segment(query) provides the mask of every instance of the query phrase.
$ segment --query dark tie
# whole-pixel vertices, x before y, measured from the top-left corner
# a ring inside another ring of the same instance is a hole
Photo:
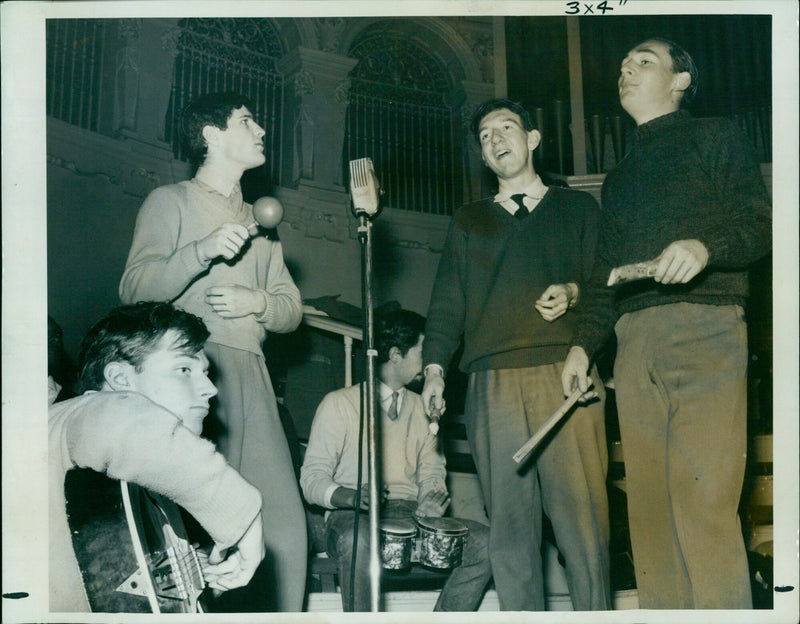
[[[398,415],[397,407],[398,403],[398,393],[396,390],[392,395],[392,400],[390,405],[388,409],[388,415],[389,419],[393,421],[397,419]]]
[[[523,193],[511,195],[511,198],[519,207],[514,214],[517,219],[522,220],[526,218],[529,214],[529,209],[524,205],[523,198],[527,195]]]

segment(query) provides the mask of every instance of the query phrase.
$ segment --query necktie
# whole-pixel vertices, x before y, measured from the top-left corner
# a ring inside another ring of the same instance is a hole
[[[398,404],[398,392],[396,391],[392,393],[392,398],[391,403],[388,409],[388,416],[391,421],[396,420],[398,416],[398,412],[397,408]]]
[[[526,195],[523,193],[511,195],[511,199],[520,207],[516,211],[513,216],[520,220],[525,219],[529,214],[529,209],[524,205],[523,199]]]

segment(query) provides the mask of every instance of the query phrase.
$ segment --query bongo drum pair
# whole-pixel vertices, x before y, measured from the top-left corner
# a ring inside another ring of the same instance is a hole
[[[381,555],[384,568],[396,570],[408,569],[413,561],[435,569],[449,569],[461,565],[463,550],[469,531],[464,524],[452,518],[432,517],[417,517],[416,521],[401,519],[387,519],[382,521],[380,526],[381,542]]]

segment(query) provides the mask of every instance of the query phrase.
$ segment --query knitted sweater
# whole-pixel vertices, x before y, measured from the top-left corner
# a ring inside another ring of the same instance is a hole
[[[621,314],[649,307],[678,302],[687,302],[716,305],[731,304],[744,305],[748,293],[747,270],[752,263],[768,253],[771,246],[771,205],[761,174],[746,136],[727,119],[693,119],[688,112],[681,110],[653,120],[636,128],[635,142],[628,154],[606,177],[602,191],[602,225],[593,275],[584,293],[586,303],[573,343],[583,347],[590,356],[601,347]],[[662,285],[649,278],[611,288],[605,286],[612,267],[656,259],[671,242],[697,238],[709,251],[708,267],[686,285]]]
[[[73,467],[91,468],[112,478],[130,481],[169,497],[188,511],[220,546],[229,547],[238,541],[260,511],[261,498],[257,490],[230,467],[209,441],[200,438],[182,425],[174,415],[137,392],[94,392],[49,406],[49,535],[50,583],[50,611],[90,611],[83,587],[78,563],[73,551],[64,498],[64,483],[66,472]]]
[[[330,393],[324,397],[315,414],[301,472],[300,482],[306,501],[316,505],[331,508],[330,497],[338,486],[356,489],[357,477],[359,427],[361,411],[361,385],[354,385]],[[382,466],[384,482],[388,489],[388,499],[412,500],[417,501],[430,490],[445,488],[445,459],[437,449],[437,438],[430,433],[420,396],[406,389],[397,419],[393,421],[388,418],[385,408],[381,407]],[[367,483],[367,440],[365,431],[362,449],[363,465],[362,483]]]
[[[244,202],[237,187],[228,199],[200,181],[191,180],[157,188],[147,197],[138,215],[132,244],[119,289],[120,298],[125,303],[147,300],[172,301],[176,305],[202,318],[211,333],[209,341],[259,354],[267,331],[292,332],[302,320],[302,303],[300,294],[285,264],[280,242],[262,234],[251,238],[237,257],[232,261],[213,260],[205,263],[198,258],[196,243],[226,222],[237,222],[247,227],[253,222],[252,206]],[[224,318],[215,313],[204,300],[206,290],[214,285],[238,284],[262,292],[266,303],[266,311],[259,317],[249,315],[238,318]]]
[[[599,218],[597,203],[588,193],[559,187],[552,187],[528,217],[521,222],[489,197],[462,207],[452,220],[440,261],[427,318],[423,355],[425,365],[436,363],[446,369],[463,336],[465,349],[459,367],[467,373],[482,370],[536,366],[564,360],[572,337],[576,312],[584,298],[580,296],[578,305],[553,322],[546,322],[535,309],[535,302],[551,284],[574,282],[581,285],[588,276],[593,262]]]

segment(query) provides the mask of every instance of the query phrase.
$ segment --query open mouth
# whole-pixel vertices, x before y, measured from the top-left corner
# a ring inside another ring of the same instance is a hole
[[[506,156],[510,154],[510,150],[506,149],[499,151],[495,154],[495,159],[499,160]]]

